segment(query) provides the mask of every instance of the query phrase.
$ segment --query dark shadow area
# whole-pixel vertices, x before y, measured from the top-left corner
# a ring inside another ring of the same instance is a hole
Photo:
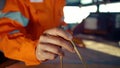
[[[85,58],[86,63],[89,64],[102,64],[115,65],[120,65],[120,57],[115,56],[100,52],[89,49],[83,48],[78,48],[83,58],[84,60]],[[65,56],[63,60],[64,64],[82,64],[77,55],[69,52],[65,50],[64,49],[65,53]],[[60,62],[58,57],[55,61],[49,61],[44,63],[46,64],[50,63],[51,64],[58,63],[59,65]]]
[[[116,65],[120,65],[120,57],[118,57],[104,53],[96,51],[89,49],[79,49],[84,58],[88,64],[107,64]]]

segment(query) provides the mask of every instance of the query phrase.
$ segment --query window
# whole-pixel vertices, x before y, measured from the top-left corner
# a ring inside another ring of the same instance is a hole
[[[99,8],[100,12],[120,12],[120,7],[119,9],[120,3],[119,1],[118,3],[114,3],[106,4],[101,4],[100,6],[100,10]]]
[[[79,23],[91,13],[89,12],[96,12],[97,11],[97,7],[94,5],[90,6],[83,7],[73,6],[65,6],[64,9],[64,17],[65,17],[64,21],[67,23]]]

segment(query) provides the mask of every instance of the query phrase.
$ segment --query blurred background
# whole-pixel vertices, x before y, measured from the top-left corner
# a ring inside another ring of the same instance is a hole
[[[68,29],[72,30],[75,35],[82,34],[86,34],[98,36],[102,37],[108,40],[110,40],[118,42],[120,39],[120,35],[119,37],[120,33],[120,8],[117,6],[120,6],[120,2],[119,2],[120,0],[67,0],[67,6],[64,7],[64,13],[65,17],[64,21],[69,24],[68,27]]]

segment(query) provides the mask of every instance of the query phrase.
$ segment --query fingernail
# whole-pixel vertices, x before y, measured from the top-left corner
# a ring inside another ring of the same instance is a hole
[[[63,54],[59,54],[59,56],[64,56],[64,52]]]

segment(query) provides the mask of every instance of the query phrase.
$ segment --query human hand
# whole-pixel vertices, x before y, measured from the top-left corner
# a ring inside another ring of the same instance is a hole
[[[52,60],[56,58],[58,56],[63,56],[64,55],[64,51],[63,53],[62,48],[64,48],[71,52],[75,52],[73,46],[72,48],[72,43],[71,45],[70,40],[72,40],[72,35],[71,35],[63,30],[58,28],[52,28],[54,29],[47,30],[43,33],[44,34],[40,36],[39,42],[36,49],[36,55],[37,59],[41,61]]]

